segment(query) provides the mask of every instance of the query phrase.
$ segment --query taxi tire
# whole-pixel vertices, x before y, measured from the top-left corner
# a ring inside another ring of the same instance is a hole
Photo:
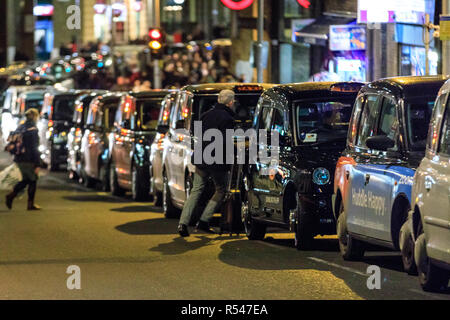
[[[345,211],[342,203],[341,202],[340,213],[337,222],[337,232],[339,244],[339,248],[342,256],[344,260],[349,261],[355,261],[360,260],[364,257],[365,248],[364,243],[354,238],[348,234],[347,227],[347,215]],[[344,243],[344,239],[346,240]]]
[[[53,152],[50,152],[50,165],[49,167],[51,172],[55,172],[59,170],[59,163],[58,165],[54,156],[53,157]]]
[[[295,229],[295,247],[299,250],[308,250],[312,248],[314,240],[314,235],[312,231],[313,226],[312,223],[311,215],[306,212],[301,208],[301,204],[298,204],[297,209],[297,215]]]
[[[421,251],[418,249],[422,249],[422,253],[417,255],[419,261],[417,261],[417,265],[419,280],[421,286],[424,291],[433,292],[439,292],[443,288],[447,288],[448,283],[450,279],[450,271],[441,268],[433,264],[426,254],[426,245],[425,234],[421,233],[416,241],[416,252]]]
[[[145,201],[149,199],[150,190],[148,174],[149,173],[145,173],[143,169],[139,170],[134,164],[132,171],[132,196],[133,200],[138,202],[143,201]]]
[[[403,267],[405,272],[410,275],[417,275],[417,267],[415,261],[415,257],[414,252],[415,244],[412,238],[411,232],[409,230],[409,226],[408,221],[402,226],[402,229],[400,238],[401,244],[401,251]]]
[[[103,165],[99,170],[100,185],[100,189],[105,192],[110,192],[109,172],[109,168],[105,165]]]
[[[154,194],[155,206],[158,207],[162,207],[163,202],[161,201],[163,201],[163,197],[162,192],[157,192]]]
[[[164,173],[163,178],[163,200],[163,204],[164,214],[167,219],[179,219],[181,214],[181,211],[173,205],[167,176]]]
[[[110,179],[109,177],[110,183],[110,188],[112,195],[121,197],[125,195],[125,190],[119,186],[117,176],[116,169],[114,163],[111,163],[109,173]]]
[[[248,202],[246,199],[242,204],[241,210],[242,220],[247,238],[250,240],[262,240],[265,238],[266,232],[266,225],[263,224],[258,222],[251,218],[251,216],[250,212],[245,213],[243,212],[245,204],[248,211]]]

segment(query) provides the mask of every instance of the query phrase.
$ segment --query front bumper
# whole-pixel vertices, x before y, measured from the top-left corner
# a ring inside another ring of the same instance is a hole
[[[336,234],[336,220],[335,220],[332,208],[332,195],[331,194],[327,195],[299,195],[300,206],[302,213],[308,215],[311,219],[312,224],[311,226],[315,234],[320,235],[332,235]]]

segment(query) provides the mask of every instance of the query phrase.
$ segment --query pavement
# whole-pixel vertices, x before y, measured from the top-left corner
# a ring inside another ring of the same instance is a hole
[[[0,193],[0,299],[101,299],[198,300],[352,300],[366,299],[450,300],[450,290],[440,294],[423,292],[416,277],[402,273],[400,253],[391,251],[374,250],[367,253],[362,262],[344,262],[340,256],[336,237],[317,238],[312,251],[296,251],[292,234],[271,229],[263,241],[250,241],[244,236],[193,234],[184,240],[176,234],[177,221],[165,219],[161,209],[150,203],[134,203],[130,196],[120,198],[81,186],[69,180],[66,172],[49,173],[44,171],[40,180],[36,202],[44,208],[38,212],[26,212],[26,196],[15,200],[13,210],[8,210],[4,203],[5,190]],[[369,266],[379,266],[381,273],[380,289],[368,289]],[[11,161],[8,155],[0,154],[0,168],[4,168]],[[75,284],[80,284],[80,289],[71,289]]]

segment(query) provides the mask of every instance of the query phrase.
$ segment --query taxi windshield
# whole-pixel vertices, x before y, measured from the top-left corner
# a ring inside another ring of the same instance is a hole
[[[236,94],[235,99],[235,104],[233,108],[236,114],[235,118],[237,122],[246,125],[251,126],[255,110],[259,100],[261,93],[255,94]],[[200,120],[201,115],[210,110],[217,103],[218,95],[210,95],[208,96],[198,96],[194,98],[194,109],[193,113],[194,121]]]
[[[341,100],[334,99],[329,101],[303,101],[295,103],[297,128],[297,132],[300,144],[310,144],[328,142],[346,138],[349,124],[353,107],[353,102],[351,99]]]
[[[53,106],[54,108],[53,113],[52,120],[56,120],[67,121],[71,122],[73,119],[75,100],[74,98],[56,98]]]
[[[435,97],[419,97],[407,100],[405,104],[406,106],[406,113],[407,129],[410,145],[411,151],[425,151],[429,125],[435,101]]]
[[[161,108],[161,103],[163,99],[154,99],[138,102],[137,110],[139,115],[140,129],[144,131],[155,131],[157,127]]]

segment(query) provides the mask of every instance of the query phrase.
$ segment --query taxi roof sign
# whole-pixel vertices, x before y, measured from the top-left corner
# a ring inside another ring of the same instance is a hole
[[[237,85],[235,89],[236,92],[259,92],[264,90],[265,89],[261,86],[257,85]]]
[[[347,93],[355,93],[359,92],[361,88],[365,85],[364,83],[356,82],[343,82],[339,83],[336,83],[332,85],[331,84],[330,91],[334,92]]]

